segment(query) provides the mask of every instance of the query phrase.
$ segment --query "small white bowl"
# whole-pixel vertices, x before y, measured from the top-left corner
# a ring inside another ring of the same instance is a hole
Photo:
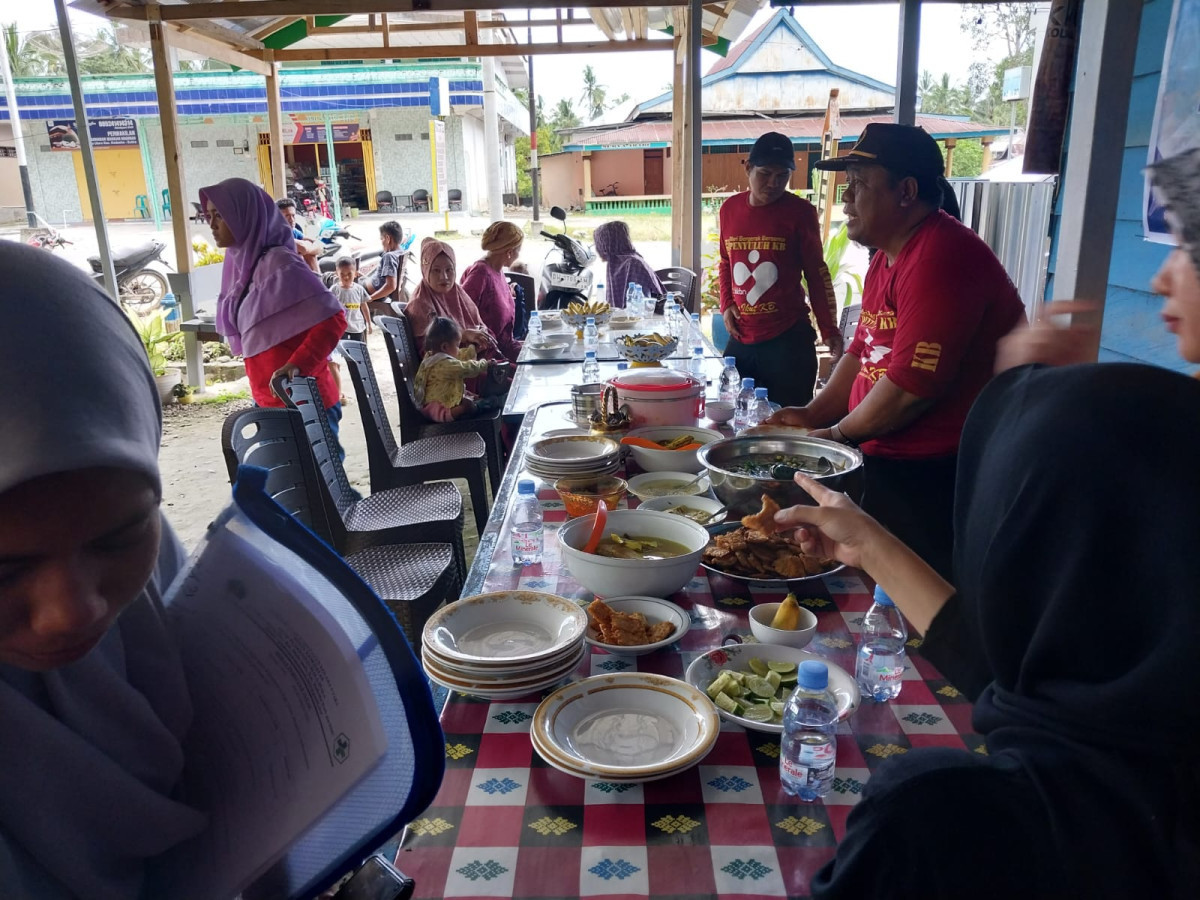
[[[590,535],[594,521],[592,516],[580,517],[565,524],[559,531],[560,554],[569,572],[581,585],[600,597],[648,596],[666,597],[682,589],[696,573],[702,551],[709,541],[709,534],[703,527],[683,517],[654,511],[620,509],[609,512],[603,536],[616,532],[678,542],[688,548],[688,553],[678,557],[656,560],[611,558],[585,552],[581,549]]]
[[[647,500],[671,494],[702,494],[708,490],[708,479],[702,479],[685,489],[681,486],[695,480],[697,473],[678,471],[655,471],[641,474],[627,479],[628,490],[641,500]],[[674,487],[655,490],[653,486],[659,483],[669,483],[675,482],[679,483]]]
[[[632,445],[625,445],[640,468],[646,472],[677,471],[689,471],[695,474],[703,470],[703,466],[694,449],[690,451],[645,448]],[[689,426],[649,426],[631,430],[627,436],[653,441],[667,440],[686,434],[702,445],[721,440],[725,437],[721,432],[711,429]]]
[[[797,629],[791,630],[774,628],[769,625],[781,605],[780,601],[755,605],[749,612],[751,631],[760,643],[781,645],[799,649],[804,647],[810,643],[817,629],[817,617],[805,607],[800,607],[800,621]]]
[[[613,645],[600,641],[598,631],[592,626],[590,615],[588,628],[585,634],[585,641],[610,653],[626,656],[643,656],[668,646],[677,641],[689,630],[691,622],[688,614],[678,606],[668,601],[647,596],[609,597],[604,602],[615,611],[627,614],[641,613],[651,626],[667,620],[673,622],[675,629],[669,637],[661,641],[645,645],[625,646]]]
[[[701,524],[708,525],[714,525],[725,521],[728,513],[723,508],[721,501],[701,495],[690,495],[676,494],[652,498],[639,503],[638,509],[661,511],[667,511],[675,507],[682,506],[703,510],[711,515],[719,510],[723,510],[717,515]]]
[[[706,402],[705,409],[705,413],[709,420],[722,424],[729,422],[733,418],[735,410],[734,405],[731,401],[714,400]]]

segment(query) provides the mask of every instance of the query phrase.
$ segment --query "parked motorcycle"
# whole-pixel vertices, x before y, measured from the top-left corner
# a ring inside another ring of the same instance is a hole
[[[155,263],[170,267],[161,257],[166,244],[155,240],[149,240],[116,252],[113,261],[120,302],[126,308],[141,315],[148,313],[159,307],[169,288],[165,275],[148,266]],[[35,234],[28,240],[29,244],[52,252],[59,248],[74,244],[43,219],[43,230]],[[104,277],[100,256],[88,256],[92,278],[103,287]]]
[[[560,233],[543,232],[543,237],[555,243],[547,255],[541,270],[538,303],[539,309],[551,309],[562,308],[576,301],[586,302],[590,297],[593,281],[593,274],[589,267],[596,257],[590,248],[567,234],[566,225],[566,211],[556,205],[549,210],[552,217],[561,221],[564,230]]]

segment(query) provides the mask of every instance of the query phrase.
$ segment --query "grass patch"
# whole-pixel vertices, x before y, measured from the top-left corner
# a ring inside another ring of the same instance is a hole
[[[236,390],[224,392],[207,391],[203,393],[192,393],[190,401],[191,405],[217,405],[234,401],[251,399],[251,393],[248,387],[243,387]]]

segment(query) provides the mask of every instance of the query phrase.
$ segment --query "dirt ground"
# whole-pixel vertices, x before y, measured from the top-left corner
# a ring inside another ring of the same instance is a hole
[[[234,400],[226,403],[180,405],[176,403],[164,407],[163,437],[160,462],[163,480],[163,503],[166,516],[190,551],[199,543],[208,525],[230,500],[230,487],[221,446],[222,425],[229,414],[250,406],[249,400]],[[340,437],[346,452],[345,468],[352,484],[365,495],[370,493],[366,447],[359,406],[353,400],[353,385],[347,374],[342,391],[352,400],[345,405]],[[397,413],[395,389],[385,345],[377,329],[369,338],[368,343],[388,414],[395,426]],[[473,554],[477,539],[469,493],[465,482],[458,482],[465,509],[464,539],[469,560]]]

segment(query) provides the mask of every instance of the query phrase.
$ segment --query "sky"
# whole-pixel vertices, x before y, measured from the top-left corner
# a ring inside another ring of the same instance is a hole
[[[892,85],[896,75],[898,7],[894,2],[850,7],[831,5],[797,7],[794,12],[799,23],[835,63]],[[672,79],[670,53],[652,52],[539,56],[535,60],[535,86],[549,110],[563,97],[578,104],[584,66],[591,64],[599,82],[606,87],[611,98],[628,92],[633,102],[649,99],[663,92]],[[938,77],[945,71],[955,83],[964,82],[974,55],[968,38],[960,29],[960,10],[955,4],[927,3],[922,10],[920,67]],[[58,27],[52,2],[40,0],[16,5],[0,14],[0,21],[17,21],[19,32]],[[72,21],[77,31],[93,30],[103,22],[97,17],[72,10]],[[570,39],[580,40],[600,34],[589,26],[569,29]],[[769,6],[759,12],[749,31],[776,12]],[[705,50],[703,68],[706,72],[719,57]],[[534,32],[534,40],[545,40],[553,36]]]

